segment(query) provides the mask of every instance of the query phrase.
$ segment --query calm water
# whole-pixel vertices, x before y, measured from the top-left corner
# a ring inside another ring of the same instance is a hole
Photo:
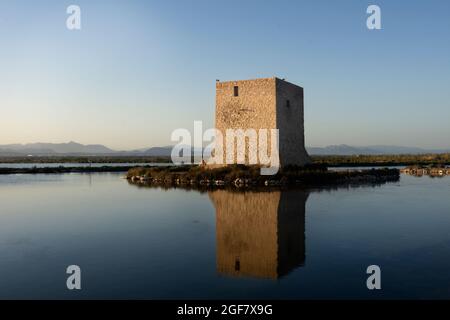
[[[401,182],[377,187],[364,187],[352,189],[298,191],[262,193],[234,193],[219,191],[202,194],[194,191],[146,189],[131,185],[118,174],[68,174],[64,175],[20,175],[0,176],[0,298],[305,298],[450,298],[450,177],[437,179],[402,176]],[[372,264],[380,265],[382,272],[382,291],[375,292],[366,290],[366,267]],[[77,292],[66,290],[66,267],[73,263],[82,268],[82,290]]]

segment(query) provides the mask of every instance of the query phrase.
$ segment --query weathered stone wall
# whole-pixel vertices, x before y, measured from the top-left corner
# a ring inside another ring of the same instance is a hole
[[[268,79],[245,80],[241,81],[219,82],[216,83],[216,128],[220,130],[225,137],[227,129],[246,129],[251,128],[256,130],[263,129],[276,129],[276,103],[275,78],[266,78]],[[248,153],[249,151],[248,144],[245,153],[246,162],[248,165]],[[234,158],[235,163],[237,160],[237,145],[235,145]],[[234,87],[238,86],[238,97],[234,96]],[[224,155],[226,155],[227,149],[226,145],[223,145]],[[270,139],[268,139],[268,144],[270,147]]]
[[[216,82],[216,128],[220,130],[225,138],[227,129],[280,129],[280,143],[279,148],[281,165],[293,164],[304,165],[310,161],[304,146],[303,105],[303,89],[287,82],[276,78],[265,78],[261,79],[223,82]],[[244,154],[247,165],[249,149],[248,144]],[[237,160],[237,147],[235,144],[234,164]],[[234,86],[238,86],[238,96],[234,95]],[[271,142],[269,132],[268,137],[269,155]],[[290,99],[290,107],[286,106],[286,99]],[[224,156],[228,148],[223,144]]]

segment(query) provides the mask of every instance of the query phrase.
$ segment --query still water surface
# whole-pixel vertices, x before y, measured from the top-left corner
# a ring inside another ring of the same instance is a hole
[[[148,189],[131,185],[118,174],[64,174],[60,175],[0,175],[0,298],[60,298],[64,299],[115,298],[345,298],[450,298],[450,176],[438,179],[402,176],[400,182],[381,186],[331,190],[232,193],[224,191],[201,193],[195,191]],[[380,265],[382,272],[382,291],[373,292],[366,289],[366,267],[373,264]],[[82,291],[66,290],[66,266],[77,264],[82,268]]]

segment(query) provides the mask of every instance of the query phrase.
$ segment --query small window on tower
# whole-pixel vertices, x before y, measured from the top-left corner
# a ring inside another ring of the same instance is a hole
[[[286,105],[289,109],[290,105],[290,100],[287,100],[286,103]]]
[[[234,95],[236,98],[239,94],[239,90],[238,86],[234,86]]]

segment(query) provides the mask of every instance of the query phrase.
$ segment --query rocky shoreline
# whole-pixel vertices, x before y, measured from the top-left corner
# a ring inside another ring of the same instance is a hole
[[[238,165],[234,166],[211,169],[199,167],[186,166],[149,168],[133,168],[128,171],[127,178],[130,183],[143,186],[177,187],[191,189],[218,188],[270,188],[300,186],[319,186],[359,184],[381,184],[398,181],[400,177],[400,171],[397,169],[386,169],[388,168],[363,170],[332,171],[320,166],[300,167],[296,167],[285,168],[275,175],[271,176],[261,176],[259,173],[259,167],[250,167]]]

